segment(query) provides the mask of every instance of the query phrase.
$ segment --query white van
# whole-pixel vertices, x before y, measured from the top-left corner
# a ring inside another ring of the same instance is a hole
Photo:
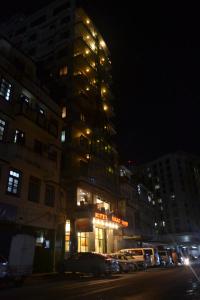
[[[160,264],[158,252],[156,248],[128,248],[126,249],[121,249],[120,252],[125,254],[128,256],[133,256],[136,261],[143,261],[148,266],[157,266]]]

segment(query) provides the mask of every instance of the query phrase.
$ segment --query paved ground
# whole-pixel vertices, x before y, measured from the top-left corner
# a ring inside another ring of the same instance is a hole
[[[54,274],[49,276],[35,277],[27,280],[24,286],[20,288],[14,288],[4,289],[0,291],[0,300],[62,300],[75,299],[106,300],[132,300],[172,300],[176,299],[193,300],[200,300],[200,283],[197,278],[200,274],[200,264],[192,269],[184,267],[180,267],[168,269],[150,269],[146,272],[143,271],[131,274],[115,275],[108,279],[103,278],[99,279],[96,279],[88,277],[76,278],[67,276],[63,277]]]

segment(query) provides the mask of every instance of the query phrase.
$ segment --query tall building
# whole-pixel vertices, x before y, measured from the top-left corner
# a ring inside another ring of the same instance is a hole
[[[16,233],[28,233],[32,235],[36,238],[36,242],[34,264],[34,271],[48,271],[52,270],[56,263],[61,257],[63,251],[62,247],[63,243],[64,227],[66,217],[65,192],[60,185],[60,174],[61,146],[60,135],[62,127],[61,109],[50,97],[47,90],[41,84],[36,75],[36,68],[32,60],[13,47],[9,42],[1,38],[0,41],[0,253],[8,257],[11,240]]]
[[[40,76],[50,89],[55,101],[61,106],[62,110],[63,125],[61,137],[62,145],[62,183],[67,195],[67,207],[68,217],[66,225],[66,252],[77,250],[82,251],[111,252],[118,249],[122,235],[122,228],[127,226],[127,222],[121,219],[118,205],[119,195],[118,156],[113,138],[116,133],[111,120],[114,115],[112,104],[113,100],[111,89],[112,82],[110,53],[104,40],[94,23],[81,8],[76,8],[74,1],[57,1],[26,18],[16,16],[0,30],[38,64]]]
[[[150,245],[154,242],[156,238],[154,226],[154,215],[153,196],[151,192],[142,184],[137,184],[136,178],[134,178],[133,174],[130,169],[124,166],[120,166],[120,191],[121,197],[120,204],[123,215],[127,219],[128,223],[128,227],[123,229],[123,248],[130,248],[140,246]]]
[[[144,173],[150,182],[157,197],[157,203],[153,204],[159,206],[160,214],[157,215],[157,221],[155,221],[155,227],[159,227],[162,228],[160,237],[173,244],[182,245],[185,247],[195,246],[195,244],[200,244],[199,232],[200,228],[200,159],[197,157],[183,153],[175,153],[163,156],[154,161],[149,163],[142,167]]]

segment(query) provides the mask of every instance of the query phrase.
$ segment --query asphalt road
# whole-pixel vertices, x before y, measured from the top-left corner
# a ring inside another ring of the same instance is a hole
[[[67,299],[111,300],[119,299],[124,300],[166,300],[182,299],[191,300],[200,300],[200,283],[197,278],[200,274],[200,264],[192,268],[181,267],[166,269],[148,269],[148,272],[143,271],[130,274],[114,275],[110,278],[106,279],[103,278],[97,279],[86,277],[78,278],[51,276],[44,278],[34,278],[27,281],[23,287],[19,288],[14,288],[4,289],[0,291],[0,300],[69,300]]]

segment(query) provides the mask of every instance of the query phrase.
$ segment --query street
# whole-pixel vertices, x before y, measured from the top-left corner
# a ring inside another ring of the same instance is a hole
[[[200,283],[195,276],[200,274],[200,269],[199,265],[192,269],[183,267],[172,268],[168,269],[148,269],[147,272],[143,271],[130,274],[118,274],[106,279],[104,278],[96,279],[88,277],[76,278],[69,277],[63,278],[56,275],[43,278],[32,278],[26,281],[23,287],[19,288],[15,288],[5,289],[0,292],[0,300],[25,300],[43,300],[86,299],[103,300],[120,299],[127,300],[131,299],[138,300],[151,300],[180,299],[195,300],[200,299]]]

